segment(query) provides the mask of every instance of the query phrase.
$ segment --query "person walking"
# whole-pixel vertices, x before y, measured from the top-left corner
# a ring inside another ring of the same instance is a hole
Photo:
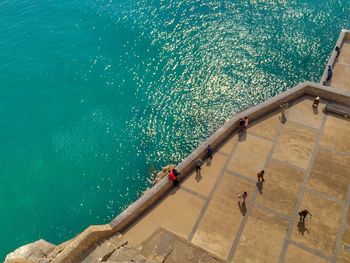
[[[245,204],[248,194],[246,191],[244,192],[243,193],[243,194],[238,196],[238,198],[242,198],[243,202],[242,200],[242,204]]]
[[[312,217],[312,214],[307,210],[305,209],[299,212],[300,220],[298,221],[302,222],[305,222],[305,219],[308,214]]]
[[[262,170],[257,174],[258,182],[259,184],[261,180],[261,182],[262,182],[266,181],[264,179],[264,172],[265,174],[264,170]]]
[[[196,160],[195,167],[196,165],[196,173],[200,172],[202,164],[203,164],[203,160],[199,158]]]

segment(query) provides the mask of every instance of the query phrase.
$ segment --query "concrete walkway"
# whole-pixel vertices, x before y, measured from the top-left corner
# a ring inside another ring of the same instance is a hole
[[[232,135],[215,154],[211,163],[204,164],[200,176],[193,173],[182,183],[141,218],[123,233],[130,245],[136,246],[146,239],[160,226],[170,231],[228,262],[300,262],[302,258],[304,262],[350,262],[350,213],[349,209],[350,197],[350,121],[334,115],[327,115],[322,112],[323,105],[319,105],[319,111],[312,111],[312,99],[304,98],[290,106],[286,113],[286,123],[281,118],[281,114],[277,112],[252,125],[244,136]],[[312,221],[309,216],[304,225],[299,223],[298,211],[306,208],[313,214]],[[263,168],[266,172],[264,185],[257,184],[256,174]],[[249,192],[246,207],[240,203],[238,196],[244,191]]]
[[[335,62],[332,80],[330,81],[330,85],[340,90],[346,91],[350,91],[350,77],[349,79],[350,73],[350,40],[344,40],[344,41],[341,47],[341,51],[339,57],[337,58]]]

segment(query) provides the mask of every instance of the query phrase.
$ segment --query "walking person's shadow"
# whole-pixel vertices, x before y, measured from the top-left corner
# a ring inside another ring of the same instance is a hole
[[[196,171],[196,175],[195,178],[198,183],[202,178],[201,174],[201,170],[197,170],[199,171]]]
[[[256,184],[257,188],[261,195],[262,193],[263,195],[263,181],[258,181]]]
[[[247,211],[247,208],[245,203],[241,203],[241,201],[238,201],[238,205],[241,213],[242,213],[242,214],[244,217]]]
[[[298,232],[302,235],[304,235],[305,232],[309,233],[309,229],[305,227],[305,222],[303,221],[299,221],[298,226]]]
[[[288,121],[287,120],[286,116],[284,112],[282,112],[280,117],[279,118],[281,123],[284,124]]]

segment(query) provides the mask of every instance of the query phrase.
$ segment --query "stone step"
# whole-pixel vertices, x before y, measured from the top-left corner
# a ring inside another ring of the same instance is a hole
[[[100,244],[95,246],[89,254],[82,262],[87,263],[103,262],[103,261],[107,260],[112,253],[116,250],[116,248],[112,243],[107,240]]]
[[[122,247],[113,252],[113,254],[108,258],[108,262],[119,262],[117,263],[126,262],[146,262],[147,260],[147,258],[139,254],[141,252],[136,249],[131,247],[123,246],[125,247]]]
[[[158,228],[150,237],[141,244],[142,249],[141,249],[140,253],[149,260],[147,263],[153,260],[153,262],[162,263],[187,262],[185,263],[217,263],[226,262],[198,247],[184,239],[162,228]]]
[[[115,251],[121,248],[127,244],[127,242],[123,236],[119,233],[116,233],[116,234],[105,240],[104,240],[97,244],[92,248],[90,250],[89,254],[81,261],[84,263],[92,263],[103,262],[107,261],[114,252]]]

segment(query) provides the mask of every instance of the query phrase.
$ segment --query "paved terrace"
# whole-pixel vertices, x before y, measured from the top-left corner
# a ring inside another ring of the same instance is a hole
[[[203,164],[201,175],[193,173],[182,182],[179,188],[173,190],[123,233],[131,246],[136,246],[146,239],[160,226],[229,262],[305,262],[350,262],[350,213],[349,209],[350,197],[350,121],[344,118],[322,112],[323,105],[319,105],[319,111],[313,111],[311,98],[305,97],[291,104],[286,111],[287,122],[281,123],[281,112],[275,112],[256,123],[251,124],[245,136],[240,138],[234,133],[214,155],[212,162]],[[308,217],[304,226],[299,223],[298,210],[308,208],[313,216],[311,221]],[[236,197],[244,191],[248,191],[247,209],[243,208]],[[256,173],[265,168],[265,182],[262,186],[257,184]],[[346,56],[343,45],[342,55]]]
[[[336,53],[333,49],[333,53],[326,68],[325,73],[322,80],[323,82],[326,75],[328,65],[333,65],[333,76],[331,80],[328,84],[333,87],[340,90],[350,92],[350,77],[349,79],[350,73],[350,31],[346,30],[342,30],[336,46],[340,47],[340,53],[338,58],[336,57]]]

